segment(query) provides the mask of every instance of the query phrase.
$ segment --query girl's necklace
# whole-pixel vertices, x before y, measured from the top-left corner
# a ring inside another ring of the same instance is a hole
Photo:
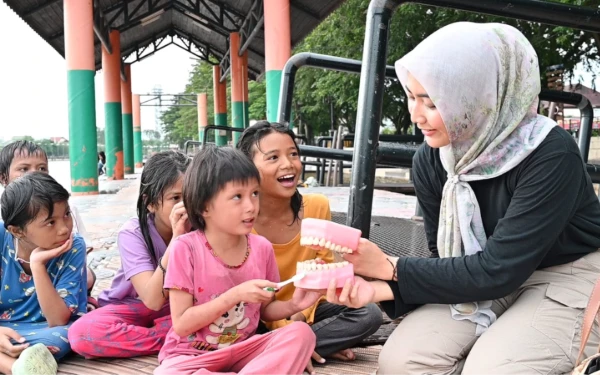
[[[217,258],[221,259],[221,260],[225,267],[232,269],[236,269],[239,268],[245,263],[249,256],[250,250],[250,243],[247,235],[247,247],[246,252],[244,258],[240,264],[233,266],[226,264],[216,253],[206,238],[206,246],[214,257]]]

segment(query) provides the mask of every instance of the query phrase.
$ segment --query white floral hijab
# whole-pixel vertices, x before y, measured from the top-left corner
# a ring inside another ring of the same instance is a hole
[[[405,90],[409,73],[423,86],[442,117],[450,139],[450,145],[440,148],[441,161],[449,177],[443,189],[439,223],[437,245],[440,257],[454,257],[475,254],[485,248],[487,237],[483,227],[479,205],[473,191],[468,182],[494,178],[503,174],[515,167],[536,149],[557,123],[537,113],[538,96],[541,89],[537,55],[532,46],[522,33],[510,26],[496,23],[480,24],[460,21],[440,29],[431,35],[395,64],[397,74]],[[470,315],[481,309],[481,304],[453,305],[459,315]],[[495,316],[491,312],[487,326],[494,322]],[[491,301],[482,305],[491,306]]]

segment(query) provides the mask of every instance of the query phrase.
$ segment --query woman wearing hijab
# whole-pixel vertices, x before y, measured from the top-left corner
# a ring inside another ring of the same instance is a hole
[[[379,373],[386,374],[551,374],[569,373],[573,369],[580,341],[579,333],[584,310],[596,279],[600,276],[600,205],[575,140],[553,121],[536,113],[540,83],[538,60],[533,47],[518,30],[504,24],[479,24],[460,22],[441,28],[395,64],[397,75],[407,94],[412,121],[423,130],[426,142],[416,153],[413,164],[415,190],[421,206],[431,258],[387,257],[374,243],[362,238],[358,251],[344,258],[353,263],[357,274],[381,280],[369,282],[357,277],[353,286],[348,282],[341,292],[331,287],[328,292],[328,301],[356,307],[379,301],[388,314],[395,318],[410,312],[390,337],[381,352]],[[590,355],[597,349],[599,337],[595,330],[585,354]]]

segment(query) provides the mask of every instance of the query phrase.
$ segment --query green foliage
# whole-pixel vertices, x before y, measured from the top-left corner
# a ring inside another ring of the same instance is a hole
[[[588,70],[593,69],[590,62],[600,60],[598,48],[600,38],[598,34],[571,29],[461,11],[410,4],[401,6],[395,13],[391,23],[387,62],[391,64],[410,51],[426,37],[443,26],[459,21],[482,22],[501,22],[510,24],[520,29],[531,42],[537,51],[542,72],[550,65],[564,64],[568,79],[579,80],[573,76],[573,68],[583,60]],[[301,126],[302,132],[308,127],[310,135],[324,134],[331,127],[330,112],[330,101],[334,102],[335,126],[343,125],[354,131],[360,76],[346,73],[328,72],[319,69],[302,68],[297,75],[293,103],[294,123]],[[369,0],[348,0],[334,12],[301,42],[295,46],[293,53],[312,52],[361,60],[366,26],[366,16]],[[188,139],[198,139],[196,107],[173,107],[163,114],[164,131],[171,142],[181,144]],[[383,105],[383,117],[394,124],[396,133],[404,133],[410,130],[410,119],[405,103],[406,99],[403,89],[394,81],[387,81]],[[185,93],[208,92],[210,110],[212,107],[212,67],[206,63],[198,63],[192,73]],[[251,120],[266,118],[266,91],[264,81],[249,83],[249,111]],[[563,3],[599,8],[600,0],[559,0]],[[212,123],[212,114],[209,114],[209,123]],[[542,73],[543,86],[546,78]],[[385,132],[391,132],[391,128],[386,128]]]

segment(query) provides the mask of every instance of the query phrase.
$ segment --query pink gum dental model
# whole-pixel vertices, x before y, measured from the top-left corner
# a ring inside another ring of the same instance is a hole
[[[300,245],[307,246],[319,250],[324,248],[341,253],[351,253],[358,248],[358,245],[362,232],[357,229],[326,220],[307,218],[302,220],[301,229],[301,236]]]
[[[349,278],[353,284],[354,276],[353,265],[347,261],[335,263],[325,263],[321,258],[315,259],[297,263],[297,274],[304,274],[306,275],[299,280],[294,282],[294,285],[298,288],[320,290],[327,289],[331,279],[336,279],[336,287],[341,289]]]

